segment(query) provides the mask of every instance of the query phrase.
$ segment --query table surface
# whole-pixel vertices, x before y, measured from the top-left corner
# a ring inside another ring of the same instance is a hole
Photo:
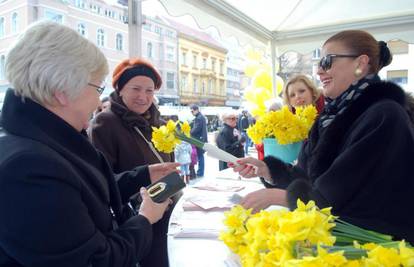
[[[184,194],[175,207],[172,214],[170,221],[168,237],[168,251],[170,267],[196,267],[226,266],[228,267],[239,266],[237,258],[230,251],[217,237],[219,233],[224,227],[223,221],[224,217],[224,211],[202,211],[198,210],[184,211],[183,204],[187,203],[191,200],[203,201],[203,207],[210,206],[217,204],[230,205],[229,201],[234,194],[243,196],[250,192],[263,188],[258,178],[252,179],[244,179],[240,180],[237,175],[229,168],[218,173],[213,177],[205,177],[194,185],[184,189]],[[205,185],[212,185],[227,188],[234,186],[241,186],[245,188],[240,191],[236,192],[230,192],[212,191],[196,189],[195,186],[202,186]]]

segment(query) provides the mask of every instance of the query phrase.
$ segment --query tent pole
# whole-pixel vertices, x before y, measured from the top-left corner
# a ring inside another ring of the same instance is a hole
[[[136,57],[141,57],[142,35],[142,23],[143,19],[142,18],[142,4],[141,0],[128,0],[128,22],[129,44],[129,58]]]
[[[277,70],[276,65],[277,64],[279,64],[279,60],[277,59],[276,50],[276,43],[273,37],[271,40],[271,51],[272,69],[272,84],[274,97],[278,97],[277,89],[277,85],[276,82],[277,82],[276,77],[277,73],[276,75]],[[276,64],[276,59],[278,61]]]

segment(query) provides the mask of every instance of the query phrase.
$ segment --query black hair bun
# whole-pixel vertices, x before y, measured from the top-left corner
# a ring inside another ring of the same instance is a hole
[[[379,58],[379,63],[380,67],[384,67],[388,65],[392,62],[392,55],[388,47],[386,42],[382,41],[379,41],[378,44],[380,49]]]

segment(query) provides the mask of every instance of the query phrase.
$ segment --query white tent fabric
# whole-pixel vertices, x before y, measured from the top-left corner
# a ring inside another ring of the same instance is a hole
[[[276,55],[289,51],[296,51],[302,53],[307,53],[319,47],[328,36],[345,29],[361,29],[366,30],[373,34],[377,39],[388,40],[398,39],[414,43],[414,0],[408,0],[326,0],[294,0],[288,1],[280,0],[159,0],[171,15],[178,16],[186,14],[192,15],[202,29],[212,26],[216,27],[223,36],[235,36],[242,45],[248,43],[260,48],[267,46],[272,39],[275,43]]]

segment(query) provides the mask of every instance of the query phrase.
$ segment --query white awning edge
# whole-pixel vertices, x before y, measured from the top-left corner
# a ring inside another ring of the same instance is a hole
[[[288,51],[295,51],[303,54],[308,53],[321,46],[325,40],[334,34],[341,31],[355,29],[365,30],[369,32],[378,40],[382,40],[387,41],[397,39],[410,43],[414,43],[414,14],[407,14],[405,15],[368,20],[334,25],[330,25],[302,30],[278,32],[273,33],[277,49],[277,54],[280,55]]]

